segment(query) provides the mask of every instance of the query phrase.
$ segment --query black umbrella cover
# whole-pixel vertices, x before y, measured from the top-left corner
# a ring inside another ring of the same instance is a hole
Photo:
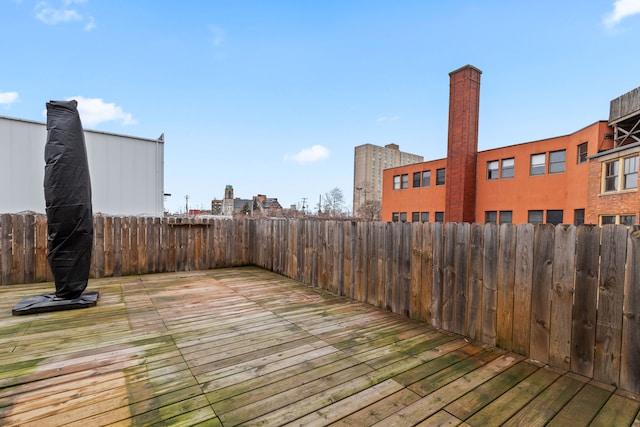
[[[77,109],[77,101],[51,101],[46,104],[47,112],[47,140],[45,148],[45,166],[44,189],[48,227],[48,261],[54,277],[57,298],[68,299],[77,299],[87,287],[91,262],[91,256],[93,241],[93,222],[90,177],[83,129]]]

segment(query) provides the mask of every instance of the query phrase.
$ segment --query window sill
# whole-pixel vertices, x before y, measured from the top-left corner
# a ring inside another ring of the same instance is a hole
[[[636,193],[638,192],[638,188],[633,188],[631,189],[630,189],[615,191],[602,192],[597,196],[603,196],[622,195],[632,193]]]

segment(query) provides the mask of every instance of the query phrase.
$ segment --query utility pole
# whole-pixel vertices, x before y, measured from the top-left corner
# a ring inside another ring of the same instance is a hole
[[[302,198],[302,210],[305,215],[306,213],[306,202],[307,198]]]
[[[188,217],[189,214],[189,209],[188,205],[189,195],[185,195],[185,212]]]

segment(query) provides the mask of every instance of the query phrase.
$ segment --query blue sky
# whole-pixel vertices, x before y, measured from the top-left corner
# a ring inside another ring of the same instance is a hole
[[[424,156],[428,160],[446,157],[449,84],[448,73],[469,63],[482,70],[479,142],[481,150],[567,134],[608,117],[610,100],[640,86],[640,0],[547,1],[301,0],[122,1],[118,0],[0,0],[0,37],[2,44],[0,67],[0,115],[42,121],[47,100],[77,98],[84,128],[149,138],[165,134],[165,191],[173,195],[165,201],[169,211],[184,210],[186,194],[191,208],[208,208],[212,198],[222,198],[226,184],[233,185],[236,197],[248,198],[258,193],[277,198],[285,208],[306,198],[313,207],[320,195],[338,186],[351,206],[355,145],[399,143],[401,150]]]

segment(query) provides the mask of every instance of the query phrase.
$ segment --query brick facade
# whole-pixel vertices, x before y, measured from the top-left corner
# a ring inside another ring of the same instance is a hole
[[[601,224],[601,216],[616,216],[619,223],[619,215],[635,216],[635,224],[640,224],[640,195],[638,191],[638,182],[635,188],[626,190],[621,187],[619,191],[604,191],[603,176],[605,164],[612,161],[619,160],[622,166],[623,159],[632,156],[638,156],[640,153],[640,145],[637,143],[625,148],[613,150],[592,157],[589,163],[588,193],[587,208],[585,215],[585,223]]]

